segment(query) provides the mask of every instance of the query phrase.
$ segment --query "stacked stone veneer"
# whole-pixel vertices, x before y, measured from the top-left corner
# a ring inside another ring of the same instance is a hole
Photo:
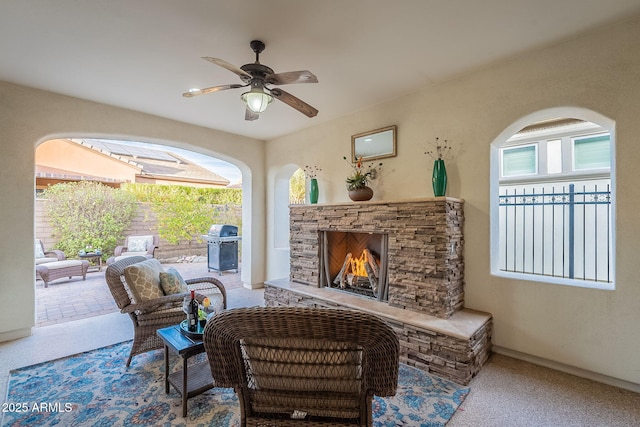
[[[324,205],[292,205],[290,209],[290,281],[319,287],[319,231],[327,231],[388,233],[388,304],[392,306],[447,319],[464,304],[464,262],[462,254],[464,246],[463,231],[463,200],[441,197],[436,198],[394,202],[371,202]]]
[[[289,282],[272,281],[265,283],[264,297],[266,306],[285,306],[358,309],[367,311],[384,319],[397,333],[400,345],[399,356],[401,362],[466,386],[479,371],[491,354],[492,319],[490,314],[464,309],[457,312],[447,322],[451,322],[452,327],[441,329],[443,320],[430,316],[417,314],[408,316],[399,314],[400,310],[391,308],[383,309],[379,308],[382,302],[370,301],[364,303],[360,296],[342,296],[338,302],[330,297],[336,291],[314,288]],[[306,287],[309,291],[300,290]],[[453,334],[451,330],[458,332]],[[464,333],[459,332],[464,329]]]
[[[371,202],[324,205],[293,205],[290,210],[290,280],[270,281],[265,283],[265,306],[280,306],[338,307],[368,311],[381,317],[391,325],[397,333],[400,344],[400,361],[465,385],[477,374],[491,353],[492,315],[464,308],[463,205],[462,200],[447,198],[432,198],[394,202]],[[389,302],[382,302],[327,288],[319,288],[320,235],[324,231],[384,233],[388,235],[388,266]]]

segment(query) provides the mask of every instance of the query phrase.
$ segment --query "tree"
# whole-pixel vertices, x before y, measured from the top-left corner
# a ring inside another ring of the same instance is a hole
[[[207,233],[211,223],[224,223],[236,225],[241,229],[241,215],[236,207],[242,207],[242,190],[238,189],[216,188],[198,188],[183,186],[161,185],[154,184],[128,183],[121,186],[122,190],[133,195],[140,202],[149,204],[158,222],[157,227],[159,236],[172,245],[177,245],[183,242],[188,242],[188,254],[192,255],[192,244],[194,240],[201,240],[200,236]]]
[[[181,190],[180,194],[187,194],[202,203],[206,203],[216,205],[242,205],[242,189],[218,188],[199,188],[180,186]],[[139,202],[152,202],[159,197],[165,197],[169,193],[174,195],[179,193],[174,192],[175,186],[138,183],[126,183],[121,186],[121,189],[134,195]]]
[[[182,241],[188,241],[189,255],[191,255],[193,238],[198,239],[202,234],[206,234],[211,224],[215,222],[219,215],[218,210],[208,203],[204,203],[200,194],[194,188],[178,186],[161,186],[161,191],[156,191],[148,198],[158,221],[158,235],[171,244],[178,244]]]
[[[105,256],[112,253],[118,241],[123,239],[123,232],[129,225],[138,208],[135,199],[132,195],[95,182],[85,181],[57,184],[46,189],[44,195],[47,200],[46,211],[55,236],[58,240],[57,248],[69,254],[76,254],[81,250],[89,246],[95,249],[101,248]]]
[[[302,169],[298,169],[290,178],[289,189],[289,198],[290,204],[300,204],[304,203],[305,199],[305,185],[306,183],[304,171]]]

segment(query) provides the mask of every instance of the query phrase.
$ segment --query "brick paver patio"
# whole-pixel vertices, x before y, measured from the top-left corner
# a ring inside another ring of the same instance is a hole
[[[85,281],[78,277],[70,279],[59,279],[49,283],[48,288],[44,288],[42,280],[36,280],[36,327],[66,322],[115,312],[119,311],[115,303],[106,283],[104,273],[107,266],[103,266],[102,271],[98,272],[91,267]],[[219,279],[228,291],[242,286],[239,273],[232,271],[225,272],[221,275],[217,272],[207,272],[207,261],[203,262],[163,264],[163,268],[175,267],[185,279],[210,276]]]

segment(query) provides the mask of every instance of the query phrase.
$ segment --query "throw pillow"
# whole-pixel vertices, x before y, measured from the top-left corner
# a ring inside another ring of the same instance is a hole
[[[180,277],[175,274],[168,272],[164,272],[159,274],[160,281],[160,285],[165,295],[170,295],[175,294],[186,293],[190,292],[184,281]]]
[[[173,267],[169,267],[166,271],[176,276],[178,276],[177,277],[183,286],[187,287],[187,283],[186,282],[179,272],[178,270],[177,270]]]
[[[127,241],[127,252],[142,252],[147,251],[148,245],[152,244],[153,240],[153,236],[130,236]]]
[[[150,259],[129,266],[125,268],[124,273],[125,279],[135,303],[137,303],[161,297],[164,295],[160,285],[160,273],[165,271],[157,259]]]
[[[44,258],[45,256],[40,240],[36,239],[35,242],[35,258]]]

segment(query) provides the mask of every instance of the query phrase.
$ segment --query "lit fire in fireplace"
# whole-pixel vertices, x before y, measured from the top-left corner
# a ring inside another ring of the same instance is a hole
[[[363,251],[360,257],[356,259],[357,258],[350,258],[350,271],[353,275],[358,276],[366,277],[368,276],[367,272],[365,268],[365,264],[367,261],[367,257],[365,251]]]
[[[353,257],[351,253],[348,253],[344,261],[342,268],[333,281],[334,284],[342,289],[370,289],[375,296],[378,292],[379,270],[379,260],[366,248],[358,258]]]

